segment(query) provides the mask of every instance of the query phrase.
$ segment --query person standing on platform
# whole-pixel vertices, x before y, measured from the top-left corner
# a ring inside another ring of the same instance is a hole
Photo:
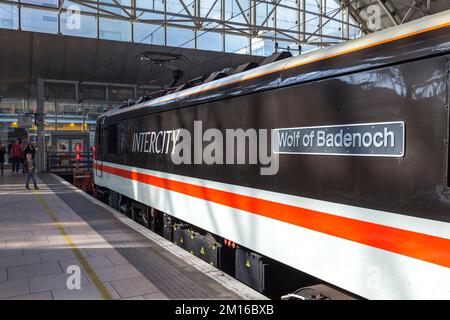
[[[24,150],[24,152],[25,158],[28,153],[32,154],[32,159],[34,160],[35,158],[36,150],[33,144],[31,143],[30,142]]]
[[[39,189],[37,185],[36,180],[35,174],[36,168],[35,162],[32,158],[32,154],[28,153],[27,155],[26,153],[26,158],[24,164],[24,168],[26,185],[26,189],[30,190],[29,186],[29,182],[31,178],[32,180],[34,185],[34,189],[38,190]]]
[[[25,168],[24,170],[25,165],[24,165],[26,160],[26,156],[25,151],[28,147],[29,145],[28,138],[26,137],[24,137],[23,140],[20,141],[21,145],[21,154],[20,163],[22,164],[22,168],[23,168],[22,172],[25,173]]]
[[[0,173],[2,177],[4,174],[4,166],[6,150],[4,146],[0,142]]]
[[[19,171],[20,161],[22,157],[22,147],[19,140],[17,139],[11,147],[12,173],[17,172]]]

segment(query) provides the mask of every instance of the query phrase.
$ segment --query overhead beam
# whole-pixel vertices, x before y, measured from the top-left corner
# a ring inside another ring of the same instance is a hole
[[[383,0],[377,0],[377,2],[382,8],[385,12],[388,17],[394,25],[394,26],[398,26],[399,25],[395,18],[393,14],[386,6]]]
[[[36,116],[37,128],[37,142],[36,161],[36,165],[39,171],[46,172],[45,157],[45,147],[44,124],[44,78],[37,78],[37,85],[36,89],[37,94],[36,98],[37,110]]]
[[[360,28],[363,32],[367,34],[372,33],[372,29],[371,31],[367,26],[367,25],[366,21],[364,21],[357,10],[351,5],[350,0],[340,0],[342,6],[344,6],[348,10],[350,14],[358,23]]]

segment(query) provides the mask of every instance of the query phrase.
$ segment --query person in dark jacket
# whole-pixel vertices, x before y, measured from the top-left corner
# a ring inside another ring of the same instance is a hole
[[[4,174],[4,166],[6,150],[4,146],[0,142],[0,172],[3,177]]]
[[[20,139],[21,149],[21,153],[20,164],[22,164],[22,172],[25,174],[24,164],[26,160],[26,158],[25,149],[28,148],[29,143],[28,142],[28,138],[26,137],[22,138],[24,139]]]
[[[32,154],[30,153],[29,152],[26,156],[26,160],[24,162],[24,169],[26,181],[26,189],[30,190],[29,186],[29,182],[31,178],[32,179],[34,186],[34,187],[37,191],[39,189],[37,185],[35,175],[36,167],[35,162],[32,158]]]
[[[8,145],[7,153],[8,155],[8,163],[12,165],[12,154],[11,156],[12,147],[13,143],[10,142]]]
[[[25,149],[24,148],[24,152],[25,158],[28,153],[32,154],[32,159],[35,159],[36,150],[33,144],[29,143]]]

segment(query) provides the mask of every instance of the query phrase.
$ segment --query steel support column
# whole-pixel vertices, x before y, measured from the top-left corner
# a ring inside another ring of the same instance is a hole
[[[46,171],[45,160],[45,146],[44,123],[44,78],[37,78],[37,112],[36,116],[37,128],[37,142],[36,163],[37,169],[42,172]]]

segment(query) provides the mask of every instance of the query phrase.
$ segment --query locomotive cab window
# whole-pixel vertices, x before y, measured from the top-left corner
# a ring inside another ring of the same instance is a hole
[[[101,154],[102,144],[102,131],[103,129],[100,123],[99,122],[96,129],[96,133],[95,148],[96,157]]]
[[[108,155],[115,155],[117,154],[118,146],[118,128],[117,124],[112,124],[107,126],[107,151]]]

